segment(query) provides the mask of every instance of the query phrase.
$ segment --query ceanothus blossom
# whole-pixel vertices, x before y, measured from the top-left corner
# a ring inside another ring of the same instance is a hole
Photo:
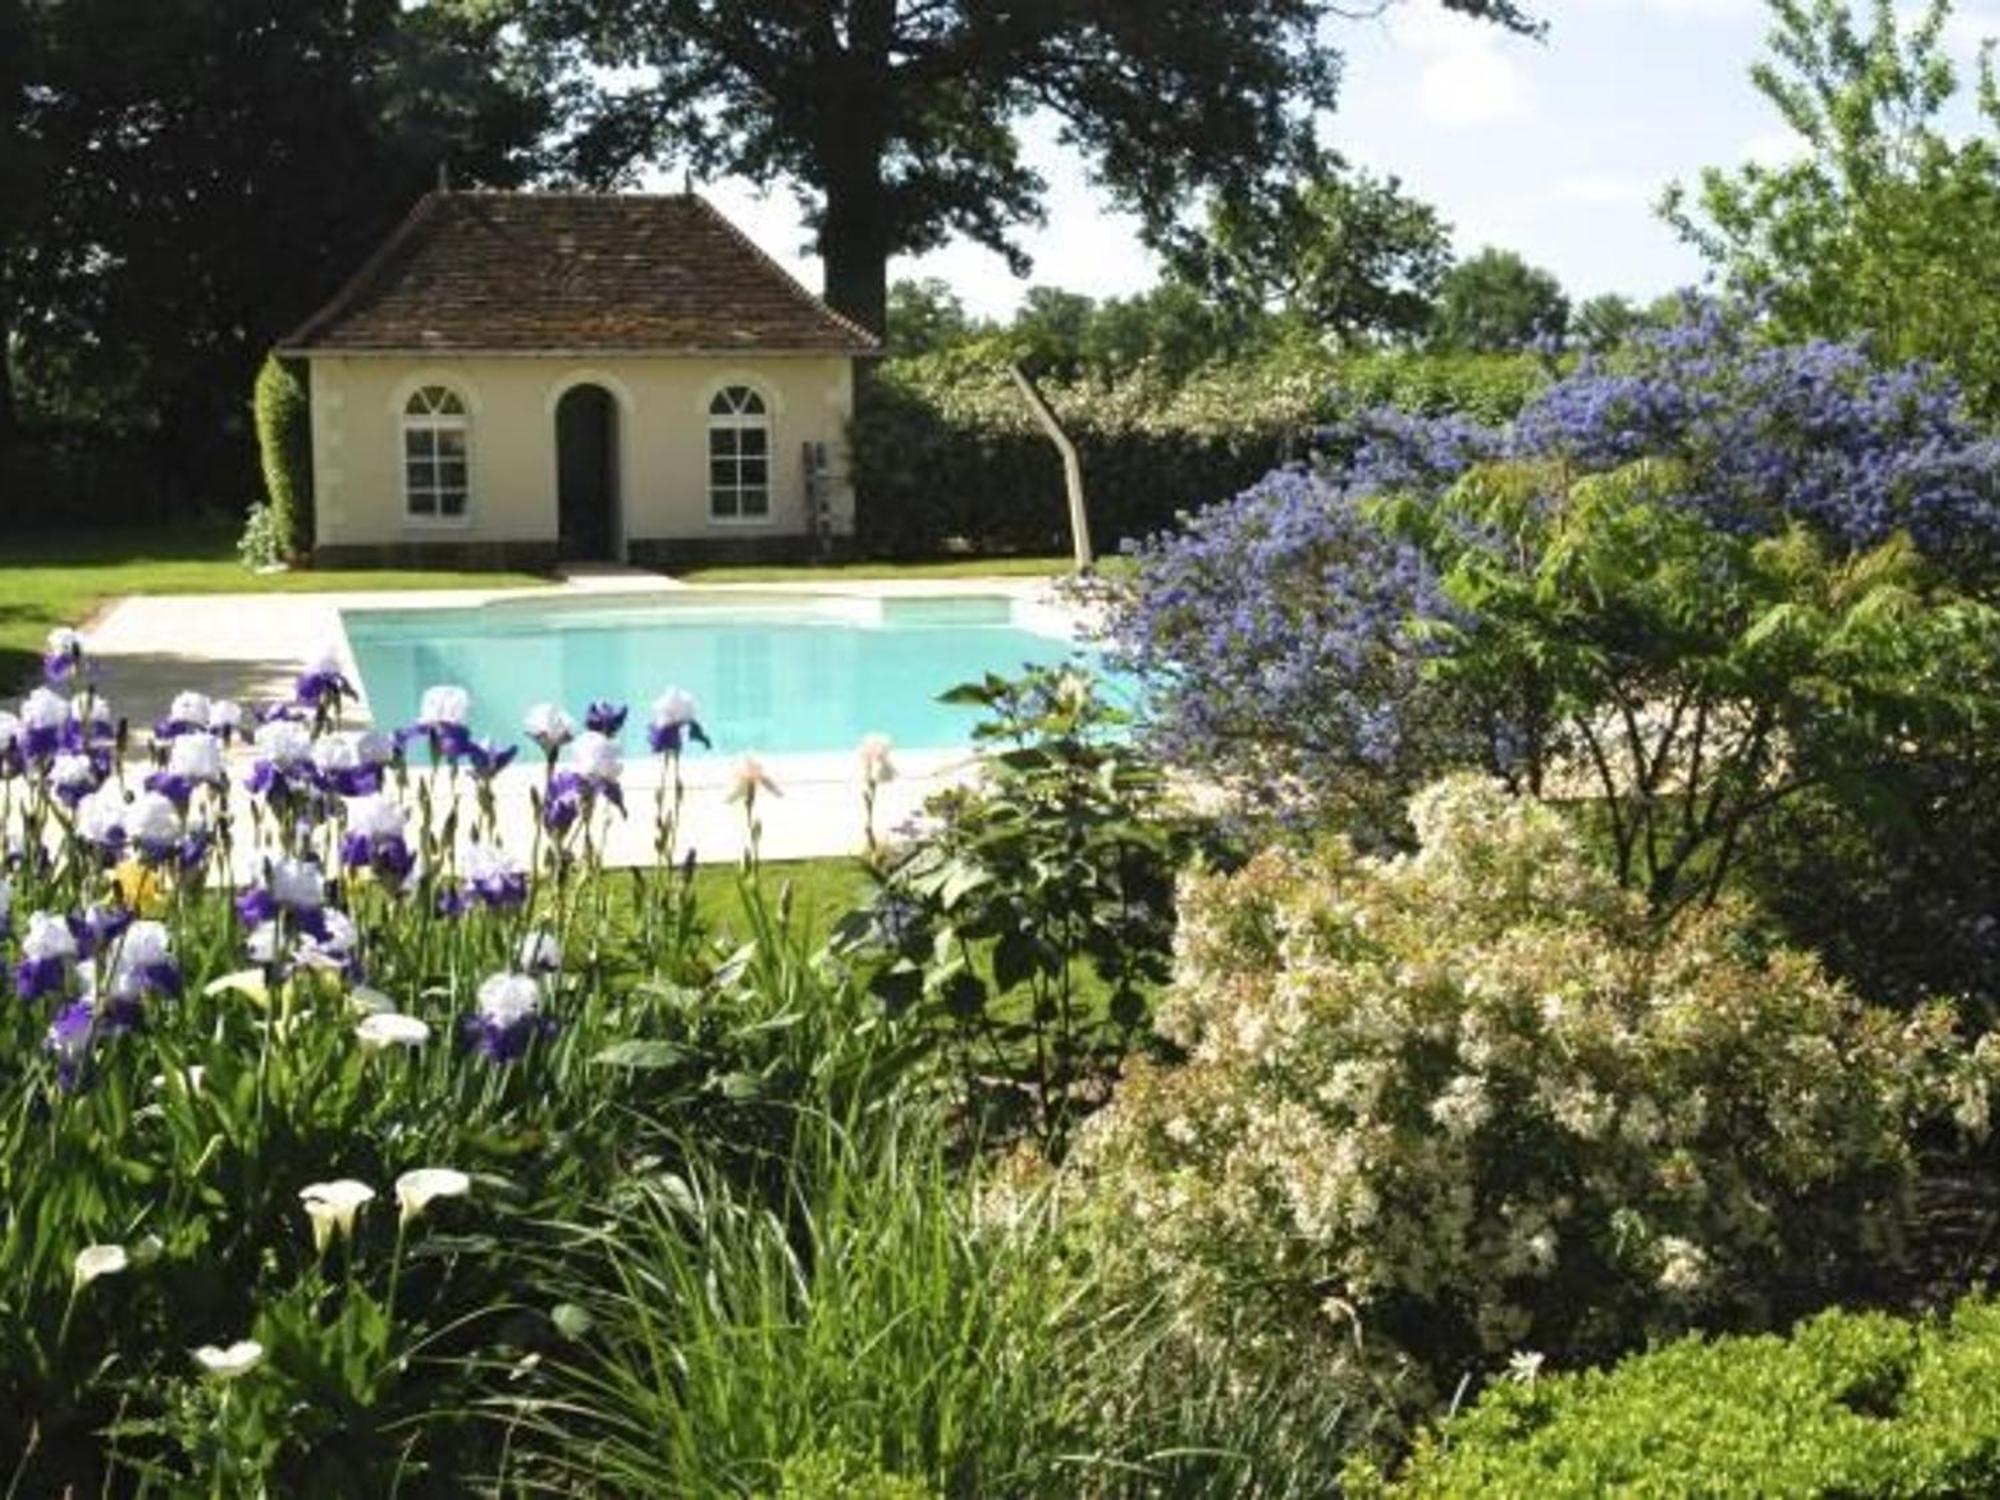
[[[680,753],[687,738],[706,748],[710,748],[710,741],[698,720],[698,706],[693,696],[680,688],[672,687],[653,703],[647,741],[654,752],[665,755]]]
[[[553,1021],[542,1013],[543,993],[540,981],[532,975],[510,971],[492,974],[479,985],[476,1012],[465,1020],[465,1032],[482,1055],[494,1062],[509,1062],[521,1056],[535,1037],[551,1034],[555,1028]]]

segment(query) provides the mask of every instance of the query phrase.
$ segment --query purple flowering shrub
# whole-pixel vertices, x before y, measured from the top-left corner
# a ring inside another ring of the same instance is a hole
[[[1449,767],[1482,767],[1525,791],[1588,805],[1603,823],[1619,875],[1664,906],[1712,897],[1753,820],[1808,786],[1862,787],[1916,743],[1958,733],[2000,705],[1996,617],[1983,598],[2000,562],[2000,445],[1966,421],[1953,388],[1918,366],[1879,371],[1849,345],[1769,346],[1723,308],[1693,306],[1685,323],[1646,337],[1614,368],[1585,367],[1551,385],[1506,429],[1388,412],[1328,433],[1316,468],[1282,472],[1135,548],[1132,574],[1091,585],[1113,653],[1148,685],[1148,733],[1164,754],[1257,807],[1337,821],[1368,837],[1413,786]]]

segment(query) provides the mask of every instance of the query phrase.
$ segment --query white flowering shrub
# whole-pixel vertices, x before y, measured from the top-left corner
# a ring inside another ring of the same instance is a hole
[[[1157,1019],[1185,1062],[1134,1065],[1113,1103],[1078,1140],[1076,1222],[1115,1259],[1127,1284],[1157,1292],[1208,1359],[1298,1361],[1313,1348],[1330,1369],[1419,1369],[1441,1388],[1520,1349],[1593,1356],[1684,1325],[1754,1324],[1824,1294],[1846,1272],[1895,1258],[1913,1178],[1912,1123],[1954,1106],[1967,1125],[1984,1126],[1986,1058],[1961,1048],[1948,1007],[1895,1015],[1865,1007],[1800,952],[1759,949],[1740,913],[1723,906],[1660,935],[1637,899],[1616,887],[1557,812],[1462,779],[1435,785],[1412,804],[1419,852],[1373,861],[1336,845],[1309,855],[1273,848],[1233,875],[1192,878],[1183,888],[1175,984]]]

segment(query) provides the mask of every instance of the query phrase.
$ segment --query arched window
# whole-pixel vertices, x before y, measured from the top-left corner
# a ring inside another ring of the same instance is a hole
[[[718,391],[709,405],[708,436],[710,518],[724,522],[768,520],[770,512],[770,420],[764,396],[749,386],[734,385]]]
[[[467,408],[461,396],[445,386],[425,386],[413,393],[405,405],[402,423],[402,447],[406,516],[416,521],[448,521],[465,519],[469,510],[469,464]]]

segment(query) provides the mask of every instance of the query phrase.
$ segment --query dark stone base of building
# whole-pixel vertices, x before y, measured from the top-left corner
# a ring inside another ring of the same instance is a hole
[[[553,572],[558,562],[558,548],[554,542],[510,541],[437,540],[401,543],[322,545],[315,548],[312,557],[314,567],[328,570],[361,569],[384,570],[505,571],[537,573]]]
[[[564,559],[556,542],[509,541],[505,542],[440,540],[398,543],[322,545],[311,555],[314,567],[327,570],[411,570],[553,572]],[[852,537],[824,539],[795,534],[757,535],[629,540],[626,554],[631,565],[668,572],[699,566],[786,565],[849,560],[856,554]]]

